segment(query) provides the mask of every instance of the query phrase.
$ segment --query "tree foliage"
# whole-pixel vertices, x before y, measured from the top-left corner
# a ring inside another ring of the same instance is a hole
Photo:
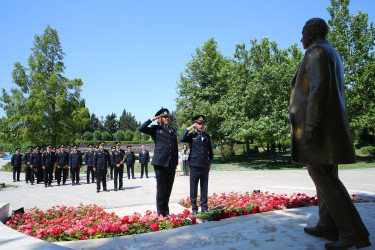
[[[140,125],[140,124],[130,112],[128,112],[124,109],[119,119],[119,129],[125,131],[129,129],[133,131],[133,132],[137,130]]]
[[[349,8],[350,0],[331,0],[331,6],[327,8],[331,18],[328,22],[330,29],[328,40],[337,50],[343,59],[346,85],[347,105],[351,128],[358,132],[364,129],[369,129],[375,137],[375,54],[374,50],[375,40],[375,30],[373,22],[369,22],[367,13],[360,11],[355,15],[349,13]]]
[[[12,75],[13,81],[18,87],[12,88],[9,93],[3,88],[0,100],[0,105],[5,110],[6,118],[2,120],[3,129],[12,136],[11,140],[24,141],[29,141],[33,143],[38,144],[49,142],[53,144],[70,142],[74,140],[76,132],[82,135],[90,120],[88,109],[85,106],[85,102],[81,99],[80,95],[82,83],[81,79],[70,80],[63,76],[65,67],[63,61],[64,53],[61,47],[57,31],[48,26],[41,36],[36,35],[31,49],[32,53],[29,58],[27,68],[16,61]]]

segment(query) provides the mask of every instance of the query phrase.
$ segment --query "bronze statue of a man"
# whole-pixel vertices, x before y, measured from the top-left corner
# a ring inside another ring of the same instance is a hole
[[[328,32],[328,26],[324,20],[319,18],[313,18],[308,20],[303,28],[301,41],[306,52],[302,61],[292,82],[292,87],[289,111],[292,131],[291,143],[292,151],[292,160],[298,163],[307,164],[308,171],[316,187],[319,204],[319,221],[315,227],[305,227],[305,232],[313,236],[324,237],[335,242],[326,244],[326,249],[346,249],[353,246],[358,248],[370,246],[369,234],[345,187],[338,177],[338,164],[355,163],[356,159],[349,128],[344,93],[344,73],[342,61],[338,53],[326,39]]]

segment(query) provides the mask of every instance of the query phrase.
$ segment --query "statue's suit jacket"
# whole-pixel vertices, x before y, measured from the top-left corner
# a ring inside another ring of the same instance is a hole
[[[290,103],[291,139],[292,159],[294,162],[306,164],[339,164],[352,163],[356,162],[354,149],[349,128],[345,99],[344,88],[344,74],[342,61],[338,53],[327,40],[323,40],[310,45],[306,51],[303,59],[292,82],[292,89]],[[306,144],[303,134],[306,125],[310,125],[314,127],[313,138],[311,144]]]

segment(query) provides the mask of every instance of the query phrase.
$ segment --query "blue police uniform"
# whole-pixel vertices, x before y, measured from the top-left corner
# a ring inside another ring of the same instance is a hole
[[[17,154],[18,153],[14,154],[13,154],[11,158],[11,165],[13,169],[13,182],[20,181],[20,175],[22,163],[22,159],[23,155],[19,153]]]
[[[33,152],[31,158],[31,164],[34,172],[36,173],[37,183],[38,184],[43,181],[43,177],[42,160],[42,154],[39,152]]]
[[[196,203],[198,190],[198,183],[200,180],[201,192],[201,208],[202,212],[208,211],[207,199],[208,191],[208,187],[209,165],[212,164],[213,157],[213,153],[211,140],[209,134],[203,132],[199,133],[196,130],[190,133],[187,128],[181,135],[180,141],[183,142],[189,143],[190,151],[188,160],[188,164],[190,167],[190,196],[192,207],[193,212],[198,212],[198,207]]]
[[[72,185],[78,184],[79,185],[80,185],[79,180],[80,182],[79,172],[80,174],[80,169],[82,165],[82,156],[81,152],[77,150],[78,151],[72,151],[69,156],[69,162],[70,170],[72,177]]]
[[[146,150],[143,150],[139,151],[139,162],[141,165],[141,177],[142,179],[145,172],[146,178],[149,178],[148,175],[148,163],[150,160],[150,158],[148,150],[144,149]]]
[[[45,151],[42,155],[42,167],[44,167],[43,171],[44,175],[44,183],[45,187],[49,186],[51,186],[52,181],[53,177],[53,173],[54,165],[56,161],[56,155],[54,152],[50,151]]]
[[[63,184],[65,184],[67,179],[68,175],[69,168],[67,167],[69,162],[69,155],[68,153],[64,151],[61,151],[56,154],[57,160],[57,165],[55,173],[57,180],[58,185],[60,185],[61,181],[61,177],[64,177],[63,178]],[[62,176],[61,175],[62,173]]]
[[[126,152],[125,154],[126,156],[125,161],[127,169],[127,174],[129,180],[130,178],[130,173],[131,171],[132,178],[135,179],[134,172],[135,155],[134,152],[130,151],[131,152]]]
[[[114,188],[116,192],[118,186],[120,190],[121,190],[123,186],[123,178],[124,164],[122,163],[124,159],[125,151],[121,149],[114,149],[114,150],[110,152],[111,164],[114,170]],[[118,164],[121,166],[117,167],[117,165]]]
[[[95,181],[94,173],[93,169],[93,165],[94,151],[88,151],[87,153],[86,151],[84,158],[85,156],[85,163],[87,166],[87,183],[90,183],[90,175],[91,173],[92,183],[96,182]]]
[[[23,160],[26,166],[25,169],[25,179],[27,184],[30,181],[32,184],[34,181],[34,174],[31,167],[31,157],[32,153],[33,152],[29,151],[24,154]],[[32,149],[32,146],[29,146],[28,148],[29,150]]]
[[[107,191],[106,185],[106,181],[107,167],[110,162],[110,156],[108,151],[104,149],[104,150],[98,149],[100,150],[95,151],[94,154],[93,166],[96,172],[97,180],[97,192],[101,191],[100,190],[100,182],[102,182],[104,192],[105,191]]]
[[[157,182],[157,196],[156,194],[157,211],[159,215],[168,216],[169,214],[169,208],[168,204],[173,185],[175,175],[175,171],[178,163],[178,151],[176,130],[167,126],[155,125],[148,127],[153,121],[148,120],[139,127],[139,131],[149,135],[153,138],[155,145],[154,153],[151,164],[153,164]],[[159,110],[155,116],[159,116],[162,112],[169,114],[166,109]]]

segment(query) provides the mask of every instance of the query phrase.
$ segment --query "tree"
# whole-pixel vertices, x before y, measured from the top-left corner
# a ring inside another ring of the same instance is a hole
[[[133,135],[133,137],[132,141],[136,142],[140,142],[142,138],[142,133],[138,130],[136,130]]]
[[[133,131],[133,132],[136,131],[141,124],[140,123],[136,121],[135,117],[129,112],[125,112],[127,111],[124,109],[119,119],[119,129],[125,131],[129,129]]]
[[[87,131],[85,132],[84,132],[83,136],[85,141],[89,141],[93,140],[94,136],[92,132],[88,131]]]
[[[93,133],[94,140],[98,141],[102,140],[102,134],[99,130],[95,130]]]
[[[107,141],[111,141],[113,137],[112,136],[108,131],[104,131],[103,133],[102,131],[101,137],[102,135],[102,140]]]
[[[125,139],[125,132],[121,130],[118,130],[115,134],[115,139],[118,141],[124,141]]]
[[[118,125],[117,116],[115,113],[110,114],[112,115],[107,115],[105,120],[104,125],[105,130],[111,134],[112,137],[118,129]]]
[[[331,6],[327,8],[331,18],[328,22],[330,29],[328,39],[338,52],[343,60],[346,85],[346,97],[349,119],[351,128],[357,132],[357,137],[363,129],[367,129],[372,132],[373,137],[375,138],[375,56],[374,48],[375,42],[375,30],[373,22],[369,22],[367,13],[360,11],[355,15],[349,13],[349,8],[350,0],[331,0]]]
[[[134,132],[131,130],[129,129],[125,131],[125,140],[128,141],[132,141],[134,136]]]
[[[222,153],[222,160],[224,160],[224,151],[225,135],[220,129],[221,124],[225,120],[219,102],[231,86],[228,81],[229,73],[226,69],[225,65],[231,63],[229,59],[223,57],[222,53],[218,50],[216,41],[212,38],[205,42],[201,49],[197,48],[192,58],[184,72],[180,77],[180,80],[177,84],[177,90],[178,96],[176,100],[178,124],[184,129],[192,123],[191,119],[193,115],[200,114],[206,115],[206,131],[210,134],[213,141],[218,142]]]
[[[87,131],[94,132],[96,130],[104,131],[103,130],[103,125],[97,116],[93,113],[92,113],[90,117],[90,123],[87,127]]]
[[[57,31],[48,26],[41,36],[36,35],[33,43],[32,52],[29,58],[27,68],[16,62],[12,73],[13,81],[17,86],[17,88],[12,88],[9,93],[3,88],[0,100],[0,105],[4,110],[7,118],[3,120],[4,127],[9,134],[14,135],[13,139],[21,141],[31,141],[32,143],[39,144],[49,142],[55,145],[59,142],[66,143],[74,140],[76,133],[82,134],[89,121],[88,117],[88,111],[80,95],[82,83],[81,79],[70,80],[63,76],[65,67],[63,61],[64,53],[61,47]]]

